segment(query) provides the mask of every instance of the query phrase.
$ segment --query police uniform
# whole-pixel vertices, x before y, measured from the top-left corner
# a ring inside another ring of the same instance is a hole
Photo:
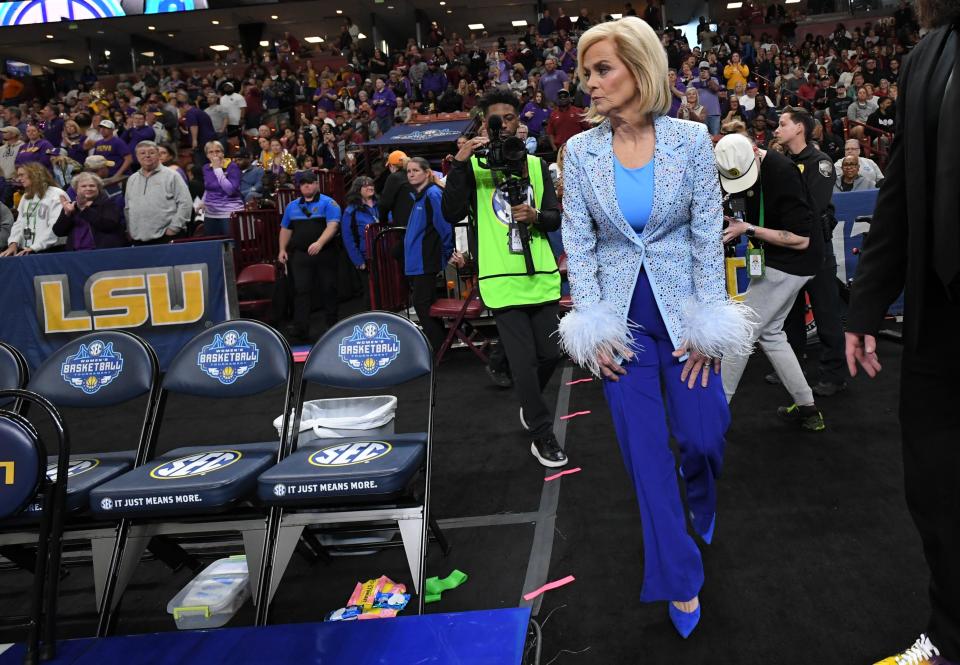
[[[326,326],[336,323],[338,316],[337,285],[338,263],[335,242],[329,242],[318,254],[311,256],[308,252],[308,247],[320,238],[328,223],[339,223],[341,216],[340,207],[329,197],[319,193],[310,202],[301,197],[287,205],[281,221],[281,227],[293,231],[287,247],[294,290],[294,334],[301,338],[308,338],[313,289],[319,281],[325,313]]]
[[[784,324],[788,339],[798,358],[802,357],[807,342],[805,320],[805,293],[809,296],[822,349],[819,365],[818,382],[839,386],[845,384],[845,344],[841,318],[839,292],[836,280],[837,262],[832,241],[833,230],[836,223],[832,198],[836,175],[834,165],[828,156],[812,144],[808,144],[801,152],[795,155],[788,155],[801,171],[815,216],[815,223],[819,223],[824,239],[823,259],[817,272],[800,293]]]

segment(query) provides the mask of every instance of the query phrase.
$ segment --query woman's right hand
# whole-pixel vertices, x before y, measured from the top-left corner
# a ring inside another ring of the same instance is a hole
[[[603,377],[614,382],[619,382],[619,376],[626,374],[626,369],[606,353],[600,352],[597,356],[597,360]]]
[[[62,206],[63,211],[68,215],[72,215],[76,208],[76,204],[70,201],[63,193],[60,197],[60,201]]]

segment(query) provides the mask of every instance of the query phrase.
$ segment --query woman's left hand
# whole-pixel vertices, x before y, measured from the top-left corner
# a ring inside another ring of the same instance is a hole
[[[715,374],[720,374],[721,364],[720,358],[711,358],[702,354],[697,351],[690,351],[685,343],[672,354],[676,359],[688,355],[681,374],[681,381],[687,383],[689,389],[693,389],[696,383],[698,375],[701,379],[701,386],[705,388],[708,387],[711,365]]]

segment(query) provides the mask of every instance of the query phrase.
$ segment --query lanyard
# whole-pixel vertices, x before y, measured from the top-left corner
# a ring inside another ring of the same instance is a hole
[[[765,217],[764,207],[763,192],[761,188],[760,203],[759,227],[764,227],[764,215]]]

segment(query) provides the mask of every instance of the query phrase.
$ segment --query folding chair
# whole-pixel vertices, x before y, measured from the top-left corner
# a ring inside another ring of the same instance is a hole
[[[99,331],[72,340],[53,353],[37,370],[29,383],[29,389],[61,408],[95,409],[106,414],[105,409],[147,396],[140,434],[134,448],[128,451],[81,453],[70,456],[66,476],[67,486],[63,519],[69,540],[88,540],[93,553],[95,589],[97,602],[103,590],[103,573],[111,551],[102,547],[103,539],[114,535],[116,523],[96,523],[86,512],[90,490],[133,468],[138,456],[144,454],[150,428],[150,417],[159,388],[159,372],[157,358],[151,347],[136,335],[121,331]],[[24,547],[36,540],[36,525],[41,519],[44,506],[42,497],[28,505],[18,514],[0,521],[0,552],[24,568],[35,571],[35,558]],[[52,482],[59,477],[57,457],[50,457],[45,467],[47,478]]]
[[[58,439],[57,476],[51,481],[44,472],[47,458],[46,444],[26,417],[12,411],[0,410],[0,515],[0,521],[16,514],[39,499],[44,507],[37,537],[37,559],[28,617],[6,617],[3,623],[11,627],[24,627],[28,628],[25,663],[36,664],[41,659],[53,659],[56,647],[55,631],[66,485],[69,454],[69,438],[61,417],[55,407],[41,396],[24,389],[0,390],[0,401],[14,401],[38,406],[52,421]]]
[[[418,612],[422,613],[424,600],[420,582],[424,579],[428,526],[439,532],[429,516],[435,379],[433,354],[424,333],[411,321],[392,313],[373,311],[352,316],[331,328],[313,347],[304,366],[297,396],[296,420],[283,460],[258,478],[258,495],[279,517],[269,530],[258,581],[261,601],[257,608],[257,625],[267,624],[269,606],[303,530],[309,525],[397,521],[415,589],[419,592]],[[345,390],[379,390],[401,385],[425,376],[429,377],[426,432],[372,437],[317,439],[298,447],[299,420],[308,383]],[[419,499],[413,491],[419,471],[423,470],[423,496]],[[440,535],[441,547],[447,548]]]
[[[0,342],[0,390],[21,389],[25,387],[29,378],[29,370],[26,362],[21,353],[11,345]],[[7,407],[12,411],[19,413],[22,407],[20,402],[11,398],[0,400],[0,408]]]
[[[238,307],[242,316],[252,316],[257,314],[268,319],[273,307],[273,289],[277,279],[277,258],[279,246],[279,218],[275,210],[244,210],[231,214],[231,233],[234,239],[234,258],[235,269],[238,273],[236,282],[240,296]]]
[[[197,335],[182,348],[166,371],[151,419],[153,423],[150,440],[141,465],[91,491],[89,505],[95,516],[120,520],[99,609],[98,637],[110,631],[122,593],[151,537],[159,535],[240,531],[247,550],[260,553],[266,528],[263,510],[250,506],[258,476],[279,459],[282,449],[278,441],[286,441],[293,401],[292,356],[288,344],[275,329],[256,321],[239,319],[223,322]],[[222,399],[238,399],[257,395],[284,384],[283,424],[280,440],[221,446],[206,445],[182,447],[154,457],[156,443],[163,419],[167,397],[171,394]]]
[[[484,352],[491,342],[474,326],[469,321],[481,318],[485,307],[475,287],[472,287],[465,299],[440,298],[431,305],[430,312],[431,317],[442,319],[449,330],[446,337],[440,348],[436,350],[436,362],[440,363],[456,337],[465,344],[485,365],[488,361],[487,356]]]

